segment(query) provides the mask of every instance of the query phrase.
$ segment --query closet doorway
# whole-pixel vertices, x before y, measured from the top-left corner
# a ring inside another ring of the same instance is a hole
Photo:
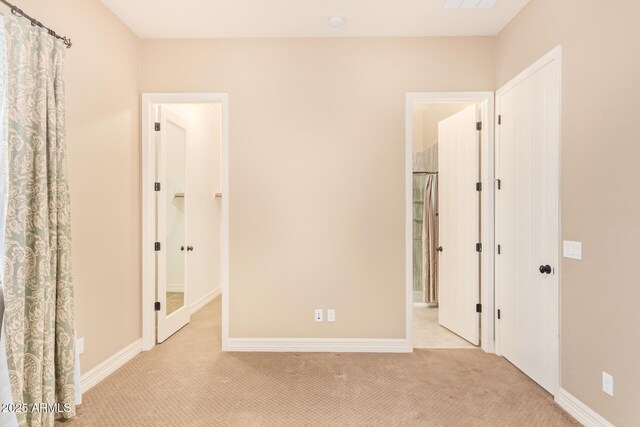
[[[227,97],[223,94],[144,94],[143,99],[143,286],[143,349],[148,350],[167,339],[188,323],[191,315],[221,294],[227,277],[228,241],[227,140]]]
[[[493,320],[490,315],[493,306],[492,269],[493,257],[491,253],[483,253],[482,248],[493,246],[493,175],[493,93],[415,93],[407,96],[407,169],[408,173],[407,192],[407,250],[411,255],[407,273],[407,314],[408,332],[413,348],[473,348],[480,346],[487,351],[493,351]]]

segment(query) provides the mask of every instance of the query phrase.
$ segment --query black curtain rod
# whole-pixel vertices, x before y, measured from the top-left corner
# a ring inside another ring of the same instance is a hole
[[[65,45],[69,48],[73,45],[70,39],[66,37],[58,35],[55,31],[47,27],[39,21],[33,18],[20,9],[16,6],[12,4],[5,0],[0,0],[0,2],[6,5],[11,9],[11,13],[17,16],[26,18],[30,21],[33,26],[37,26],[46,29],[50,35],[54,37],[63,41]]]
[[[439,173],[437,172],[433,172],[421,171],[423,172],[419,171],[414,171],[413,174],[431,174],[436,175]]]

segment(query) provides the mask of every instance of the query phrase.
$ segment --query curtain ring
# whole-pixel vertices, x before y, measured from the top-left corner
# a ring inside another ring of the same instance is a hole
[[[21,17],[23,16],[23,14],[22,10],[15,6],[12,6],[11,9],[11,13],[16,16]]]

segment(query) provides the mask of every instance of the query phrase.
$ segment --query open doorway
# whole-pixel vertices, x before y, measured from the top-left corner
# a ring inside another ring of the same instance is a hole
[[[414,348],[472,348],[479,345],[479,313],[465,309],[480,303],[479,254],[474,246],[480,235],[479,194],[473,186],[480,181],[480,136],[476,123],[480,122],[478,105],[471,103],[416,103],[413,107],[413,152],[413,264],[414,304],[413,319]]]
[[[493,245],[493,163],[492,159],[493,93],[428,93],[424,94],[409,94],[407,100],[407,135],[411,149],[407,154],[409,190],[407,219],[410,223],[408,249],[412,255],[408,291],[408,309],[412,344],[413,348],[474,348],[482,346],[485,351],[493,351],[493,291],[490,278],[493,273],[491,250],[483,254],[483,246],[490,249]]]
[[[226,199],[227,103],[225,94],[144,94],[143,99],[143,242],[143,350],[150,350],[156,343],[161,343],[190,322],[190,316],[221,294],[226,275],[227,255],[227,204]]]

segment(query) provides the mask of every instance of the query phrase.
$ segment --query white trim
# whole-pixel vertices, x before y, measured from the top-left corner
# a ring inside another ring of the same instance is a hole
[[[212,301],[222,293],[222,288],[223,287],[219,286],[202,297],[190,304],[190,313],[193,314],[199,310]]]
[[[85,393],[131,360],[142,351],[142,339],[137,339],[136,341],[130,344],[109,358],[81,376],[81,385],[82,393]]]
[[[184,284],[167,284],[166,289],[167,292],[184,292]]]
[[[430,305],[427,303],[418,303],[414,302],[413,305],[413,307],[420,307],[422,308],[427,307]]]
[[[413,351],[409,340],[403,339],[352,339],[346,338],[326,339],[300,338],[288,339],[266,338],[229,338],[227,341],[227,347],[226,351],[243,352],[335,352],[339,353],[346,352],[379,353],[408,353]]]
[[[494,92],[430,92],[426,93],[410,93],[406,94],[405,129],[405,270],[406,294],[406,337],[411,348],[412,344],[413,276],[412,203],[413,151],[413,119],[412,108],[415,103],[455,103],[466,102],[479,104],[481,108],[483,125],[481,133],[481,179],[483,183],[481,214],[481,232],[483,248],[481,259],[481,301],[483,309],[481,316],[481,348],[486,352],[491,353],[495,352],[494,341],[494,236],[494,128],[495,124],[494,115]]]
[[[222,345],[224,350],[226,340],[228,336],[228,314],[229,258],[229,232],[228,227],[229,197],[228,174],[229,112],[229,102],[227,93],[143,93],[142,98],[142,177],[141,182],[142,204],[142,351],[149,351],[155,346],[156,340],[155,312],[153,306],[156,299],[155,282],[155,254],[153,250],[155,223],[144,219],[152,217],[154,210],[154,197],[153,184],[155,177],[153,160],[155,156],[154,132],[152,128],[154,121],[154,105],[165,103],[219,103],[222,107],[221,175],[222,209],[221,233],[222,237],[221,248],[221,275],[223,300],[222,305]]]
[[[560,388],[555,396],[555,400],[557,404],[582,424],[587,427],[613,427],[613,424],[608,421],[567,391],[561,388]]]
[[[553,395],[557,395],[562,390],[560,386],[561,382],[561,356],[562,352],[561,341],[561,310],[562,302],[561,298],[562,292],[562,220],[562,159],[561,157],[562,135],[562,46],[558,45],[542,57],[536,61],[496,91],[496,97],[497,111],[495,115],[495,126],[498,126],[499,104],[500,97],[530,77],[553,61],[557,61],[558,67],[559,100],[557,137],[558,143],[558,240],[558,258],[555,262],[558,280],[558,323],[557,327],[558,335],[558,341],[557,346],[558,350],[556,363],[557,367],[556,372],[557,372]],[[500,344],[499,322],[496,323],[495,340],[495,350],[496,354],[501,355]],[[499,284],[496,280],[495,287],[495,295],[496,303],[499,303],[498,299],[499,295]],[[496,131],[495,138],[495,145],[499,144],[499,139],[500,133]]]
[[[542,57],[529,66],[496,91],[496,97],[500,96],[512,89],[533,75],[538,71],[551,62],[555,60],[561,61],[562,53],[562,47],[559,45],[554,48]]]

